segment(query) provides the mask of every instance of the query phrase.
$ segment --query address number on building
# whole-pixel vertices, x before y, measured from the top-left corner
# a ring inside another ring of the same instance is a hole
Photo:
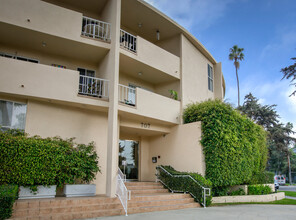
[[[150,128],[150,123],[141,123],[141,127],[144,128]]]

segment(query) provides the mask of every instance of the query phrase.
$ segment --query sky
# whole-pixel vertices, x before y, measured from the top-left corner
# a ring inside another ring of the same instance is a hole
[[[244,49],[245,60],[241,61],[238,72],[240,84],[240,94],[241,104],[243,104],[244,96],[251,92],[259,101],[263,105],[277,105],[276,109],[281,117],[280,119],[282,123],[292,122],[296,132],[296,96],[288,97],[296,87],[290,86],[290,81],[285,79],[281,80],[283,75],[280,71],[280,69],[293,64],[292,57],[296,57],[296,0],[183,0],[145,0],[149,3],[170,17],[189,31],[202,43],[218,62],[222,62],[222,69],[226,83],[226,91],[225,100],[237,107],[237,87],[234,63],[228,59],[229,50],[234,44]]]

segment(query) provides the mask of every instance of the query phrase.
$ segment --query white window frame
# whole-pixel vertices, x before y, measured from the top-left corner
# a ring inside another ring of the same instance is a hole
[[[87,71],[92,71],[94,75],[89,77],[96,77],[96,71],[94,70],[89,69],[80,67],[78,67],[77,70],[78,71],[80,75],[82,75],[79,69],[84,70],[85,75],[83,76],[90,76],[88,75],[87,75]]]
[[[213,87],[214,85],[213,72],[213,68],[212,66],[208,64],[208,91],[209,89],[212,93],[214,89]]]
[[[17,102],[9,100],[0,99],[0,101],[9,102],[11,102],[13,104],[12,108],[12,112],[11,116],[13,117],[14,113],[14,106],[15,104],[19,104],[24,105],[26,106],[26,110],[25,121],[24,126],[25,124],[26,126],[27,111],[27,103],[21,102]],[[0,124],[0,130],[1,128],[12,129],[18,129],[25,130],[25,125],[24,128],[24,129],[19,128],[15,128],[10,125],[11,126],[5,126]],[[12,118],[11,121],[12,123]]]

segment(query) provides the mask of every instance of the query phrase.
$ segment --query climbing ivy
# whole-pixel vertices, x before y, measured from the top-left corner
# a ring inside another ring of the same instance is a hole
[[[206,178],[212,181],[214,194],[219,194],[219,192],[230,186],[254,182],[253,176],[257,176],[264,172],[266,166],[267,158],[266,133],[262,127],[257,125],[245,116],[242,115],[230,105],[218,100],[213,100],[188,105],[184,112],[184,123],[189,123],[198,121],[202,121],[202,137],[201,142],[205,156],[206,166]]]

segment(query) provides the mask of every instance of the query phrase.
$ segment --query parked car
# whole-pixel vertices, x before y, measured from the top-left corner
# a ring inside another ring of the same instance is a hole
[[[279,184],[278,183],[274,183],[275,187],[275,190],[278,190],[279,188]]]
[[[274,183],[278,183],[280,185],[285,185],[286,183],[286,178],[282,175],[275,175],[274,178]]]

